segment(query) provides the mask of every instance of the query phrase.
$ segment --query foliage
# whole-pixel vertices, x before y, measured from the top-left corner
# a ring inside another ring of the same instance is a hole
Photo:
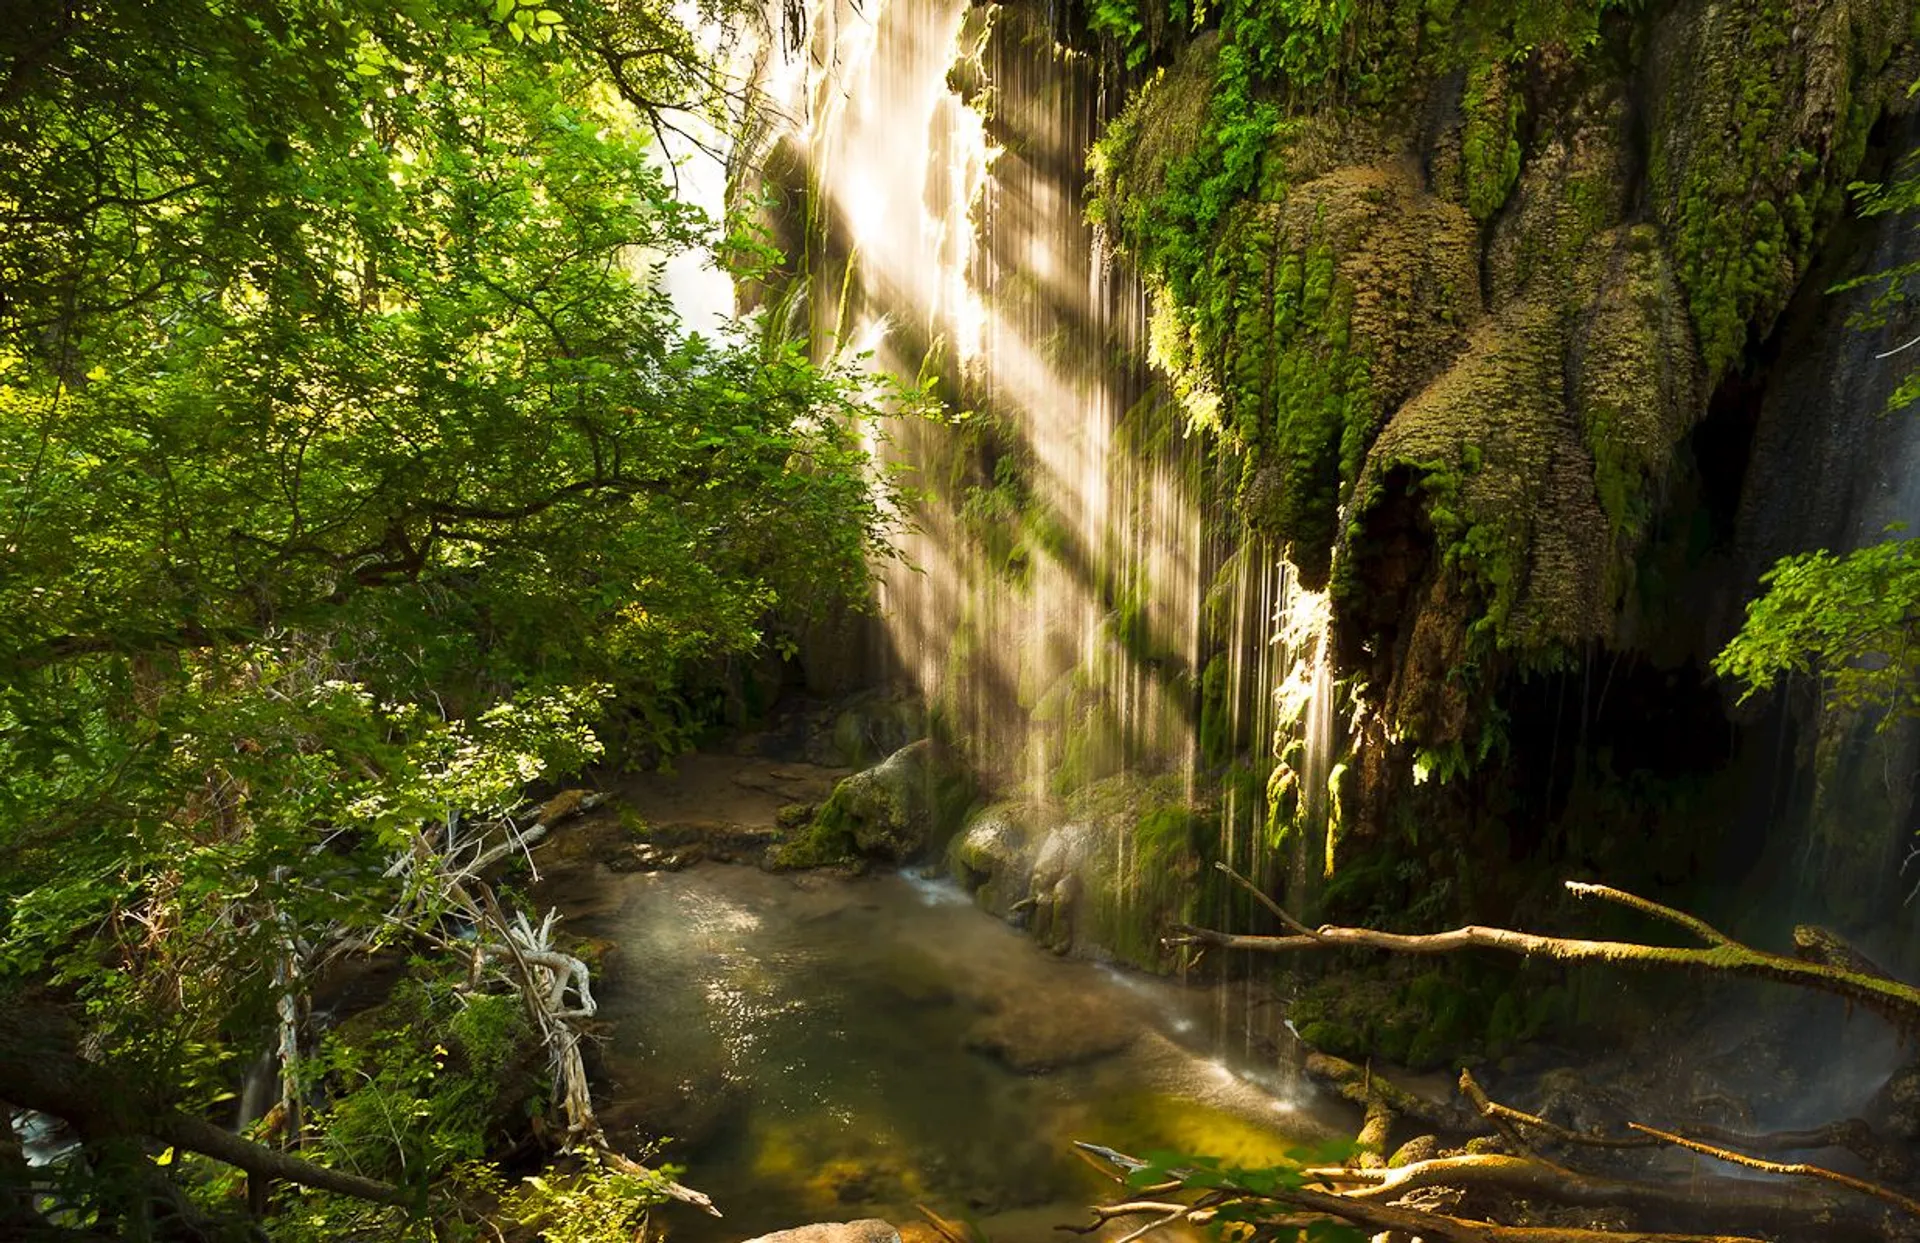
[[[1239,1168],[1226,1165],[1218,1158],[1163,1151],[1146,1153],[1142,1163],[1129,1170],[1124,1181],[1131,1190],[1153,1189],[1163,1199],[1172,1185],[1177,1191],[1207,1193],[1213,1212],[1211,1221],[1253,1228],[1262,1237],[1310,1243],[1359,1243],[1369,1237],[1363,1229],[1329,1219],[1302,1224],[1272,1220],[1297,1217],[1300,1211],[1275,1195],[1287,1191],[1319,1189],[1308,1173],[1314,1167],[1341,1164],[1353,1158],[1357,1147],[1349,1141],[1333,1141],[1319,1145],[1287,1150],[1285,1164],[1261,1168]]]
[[[1742,628],[1714,660],[1715,672],[1747,682],[1742,701],[1773,686],[1782,675],[1817,673],[1823,681],[1828,707],[1878,711],[1883,729],[1899,718],[1920,715],[1920,540],[1903,535],[1904,525],[1889,527],[1887,539],[1841,555],[1823,549],[1782,559],[1761,577],[1762,594],[1749,604]],[[1920,208],[1920,157],[1910,151],[1901,157],[1887,183],[1852,183],[1860,214],[1868,218]],[[1856,327],[1876,327],[1908,299],[1907,285],[1920,270],[1920,264],[1903,264],[1842,283],[1829,292],[1878,286],[1868,313],[1857,318]],[[1887,413],[1901,412],[1920,399],[1920,368],[1909,367],[1889,395]]]
[[[634,1225],[647,1208],[666,1199],[657,1179],[609,1167],[597,1153],[582,1155],[577,1170],[525,1178],[502,1205],[507,1215],[524,1225],[541,1227],[540,1238],[551,1243],[626,1243],[638,1235]],[[666,1166],[659,1177],[673,1177],[676,1171]]]
[[[515,1101],[514,1078],[526,1078],[532,1031],[517,996],[458,996],[450,987],[408,982],[384,1005],[350,1028],[328,1034],[317,1057],[300,1071],[305,1079],[335,1084],[329,1105],[317,1122],[327,1163],[424,1189],[463,1164],[485,1157],[506,1103]]]
[[[1142,39],[1145,28],[1138,5],[1131,0],[1094,0],[1088,15],[1088,24],[1093,31],[1114,41],[1123,50],[1125,65],[1130,69],[1138,68],[1148,55],[1149,49]]]
[[[1866,218],[1920,210],[1920,152],[1907,152],[1900,158],[1888,182],[1854,182],[1847,187],[1855,195],[1858,213]],[[1904,306],[1910,298],[1908,284],[1920,275],[1920,263],[1905,263],[1840,284],[1831,293],[1867,286],[1879,286],[1868,313],[1859,318],[1858,327],[1880,326],[1895,309]],[[1889,413],[1906,411],[1920,400],[1920,367],[1909,366],[1887,401]],[[1900,353],[1913,348],[1917,342],[1908,341],[1897,347]],[[1920,81],[1909,88],[1909,94],[1920,92]]]
[[[400,853],[471,845],[471,829],[517,812],[528,786],[602,758],[609,725],[645,757],[686,745],[703,684],[866,586],[891,499],[870,477],[861,426],[880,393],[745,325],[695,336],[682,329],[659,273],[666,255],[695,246],[765,258],[677,199],[659,142],[691,112],[724,125],[735,94],[665,6],[644,0],[81,0],[20,11],[0,34],[9,73],[0,90],[0,765],[0,1000],[37,993],[84,1012],[87,1054],[194,1114],[222,1101],[269,1037],[302,943],[334,934],[372,950],[443,941],[435,895],[405,892]],[[484,1183],[482,1109],[511,1036],[495,999],[438,991],[387,1039],[341,1043],[323,1055],[308,1147],[314,1158],[423,1183]],[[281,1224],[322,1237],[354,1213],[315,1193]],[[759,20],[760,7],[718,0],[699,9],[736,32]]]
[[[335,30],[186,4],[165,14],[102,12],[84,42],[93,93],[24,100],[19,125],[34,140],[5,189],[47,226],[8,230],[7,268],[48,273],[45,286],[15,282],[0,327],[0,508],[8,515],[3,638],[19,675],[76,655],[203,646],[289,628],[334,627],[388,676],[476,698],[525,678],[592,673],[657,698],[671,691],[692,662],[756,645],[770,607],[804,608],[860,582],[879,511],[868,507],[860,447],[843,418],[859,395],[808,365],[796,346],[764,358],[745,342],[683,337],[644,256],[693,244],[708,226],[669,194],[636,115],[567,41],[501,45],[497,27],[457,11],[371,5]],[[181,104],[128,140],[98,99],[180,91],[169,70],[177,49],[203,40],[221,49]],[[100,195],[96,173],[45,162],[73,142],[91,147],[116,193]],[[37,259],[76,252],[69,269]]]
[[[1920,716],[1920,538],[1895,536],[1844,555],[1821,550],[1783,559],[1761,577],[1765,592],[1749,605],[1742,630],[1713,661],[1716,673],[1748,683],[1743,699],[1773,686],[1783,674],[1816,672],[1823,682],[1829,707],[1880,711],[1882,729],[1901,716]]]

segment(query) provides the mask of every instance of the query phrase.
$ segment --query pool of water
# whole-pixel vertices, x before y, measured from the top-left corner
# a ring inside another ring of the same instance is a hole
[[[1239,1164],[1271,1163],[1288,1147],[1352,1125],[1285,1074],[1243,1053],[1244,1038],[1221,1039],[1216,993],[1051,956],[947,886],[892,874],[856,880],[709,865],[677,873],[611,876],[574,928],[609,945],[599,994],[609,1031],[601,1048],[604,1118],[618,1143],[661,1132],[678,1137],[655,1158],[685,1166],[683,1181],[710,1194],[727,1216],[718,1222],[671,1205],[664,1218],[671,1237],[692,1243],[741,1238],[806,1222],[880,1216],[900,1224],[921,1219],[917,1205],[976,1224],[996,1243],[1061,1238],[1054,1226],[1089,1221],[1085,1206],[1117,1189],[1073,1151],[1074,1139],[1131,1151],[1213,1152]]]

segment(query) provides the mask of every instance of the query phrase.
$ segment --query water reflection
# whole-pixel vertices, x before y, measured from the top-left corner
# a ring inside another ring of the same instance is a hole
[[[602,989],[609,1121],[632,1137],[657,1129],[679,1137],[667,1152],[728,1214],[722,1223],[687,1218],[669,1223],[679,1239],[734,1239],[807,1221],[879,1216],[898,1222],[918,1220],[917,1204],[977,1221],[997,1243],[1054,1237],[1054,1225],[1085,1220],[1084,1206],[1111,1188],[1070,1151],[1075,1138],[1129,1150],[1214,1151],[1243,1164],[1273,1161],[1288,1144],[1319,1133],[1322,1125],[1275,1068],[1207,1046],[1211,997],[1162,982],[1053,958],[1008,927],[976,911],[949,886],[896,875],[859,880],[777,876],[739,867],[703,867],[680,873],[608,878],[622,900],[587,931],[612,943]]]

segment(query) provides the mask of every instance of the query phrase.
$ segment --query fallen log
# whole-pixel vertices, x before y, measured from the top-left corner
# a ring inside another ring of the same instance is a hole
[[[1907,1034],[1920,1034],[1920,988],[1856,965],[1836,966],[1820,960],[1756,949],[1736,941],[1693,916],[1610,887],[1571,881],[1565,883],[1571,893],[1617,903],[1685,929],[1707,944],[1703,947],[1676,947],[1617,941],[1555,937],[1475,924],[1432,934],[1405,934],[1331,925],[1288,935],[1240,935],[1179,923],[1163,943],[1276,953],[1339,948],[1367,948],[1414,954],[1449,954],[1472,948],[1487,948],[1523,956],[1634,967],[1688,968],[1795,985],[1834,995],[1878,1014]],[[1288,916],[1291,926],[1304,926]]]

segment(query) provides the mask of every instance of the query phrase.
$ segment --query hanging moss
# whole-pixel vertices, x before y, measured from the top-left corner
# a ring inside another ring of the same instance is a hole
[[[1692,8],[1659,25],[1653,59],[1659,112],[1652,127],[1650,181],[1654,206],[1687,298],[1710,379],[1737,361],[1751,335],[1766,333],[1810,264],[1815,239],[1844,205],[1844,188],[1857,171],[1870,124],[1884,102],[1874,78],[1903,29],[1904,8],[1893,0],[1737,0]]]
[[[1362,537],[1386,506],[1418,506],[1437,548],[1440,576],[1424,593],[1408,601],[1411,631],[1386,689],[1391,719],[1431,744],[1459,737],[1467,722],[1460,671],[1482,649],[1537,657],[1605,630],[1611,619],[1600,593],[1609,552],[1603,518],[1593,494],[1591,459],[1562,400],[1561,360],[1564,344],[1558,309],[1546,302],[1513,303],[1476,332],[1461,360],[1395,413],[1373,448],[1346,546],[1352,570],[1335,583],[1337,611],[1395,572]]]
[[[1461,327],[1474,317],[1470,222],[1459,210],[1422,193],[1404,168],[1383,166],[1344,170],[1293,188],[1279,204],[1249,204],[1235,213],[1211,259],[1203,302],[1162,308],[1183,348],[1161,352],[1175,368],[1175,388],[1213,395],[1218,424],[1243,451],[1239,504],[1248,524],[1281,547],[1309,586],[1325,583],[1339,512],[1386,410],[1412,392],[1422,376],[1457,347]]]
[[[1594,486],[1616,550],[1609,566],[1609,599],[1617,601],[1624,589],[1631,554],[1638,550],[1651,521],[1659,485],[1666,479],[1675,446],[1697,416],[1701,403],[1697,364],[1679,290],[1651,226],[1635,226],[1609,234],[1594,260],[1599,291],[1576,332],[1569,362],[1575,411],[1594,462]]]
[[[1524,97],[1510,86],[1510,68],[1503,60],[1478,63],[1468,72],[1462,106],[1465,120],[1461,142],[1461,166],[1467,209],[1476,220],[1487,221],[1503,205],[1517,182],[1522,157],[1518,128],[1524,108]]]

